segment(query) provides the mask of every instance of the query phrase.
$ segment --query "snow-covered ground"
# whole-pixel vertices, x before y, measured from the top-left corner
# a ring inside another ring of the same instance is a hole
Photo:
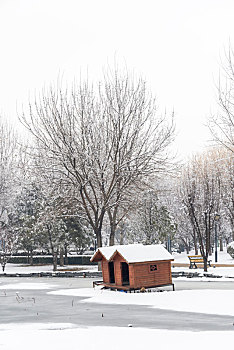
[[[21,283],[20,279],[19,282],[15,283],[9,283],[9,279],[8,281],[1,279],[0,282],[0,291],[10,290],[23,290],[27,289],[34,290],[45,290],[53,288],[54,286],[51,285],[51,284],[43,282],[44,283],[36,283],[38,282],[32,283]],[[7,284],[6,284],[3,282],[8,282]]]
[[[19,264],[15,264],[7,263],[5,270],[5,273],[10,273],[8,274],[15,273],[32,273],[49,272],[53,272],[53,266],[51,265],[34,265],[34,266]],[[58,272],[62,272],[67,270],[72,271],[83,271],[81,272],[96,271],[98,269],[96,265],[68,265],[70,266],[66,266],[62,267],[58,266]],[[3,274],[2,270],[0,265],[0,274]]]
[[[227,253],[226,248],[227,247],[224,247],[224,251],[218,251],[218,261],[216,265],[215,262],[214,252],[213,255],[208,259],[211,260],[212,267],[209,267],[207,273],[216,276],[223,276],[222,281],[226,280],[228,281],[230,277],[234,279],[234,259]],[[204,275],[204,271],[203,268],[191,269],[187,266],[178,267],[177,264],[189,264],[189,260],[186,253],[184,252],[180,254],[175,253],[173,254],[174,260],[174,262],[172,262],[172,272],[195,272],[201,274],[199,275]],[[198,277],[197,278],[193,278],[193,280],[201,281],[205,279]],[[179,277],[180,280],[188,279],[186,277]],[[194,251],[190,251],[190,255],[194,255]],[[223,266],[218,266],[220,265],[225,265]],[[206,281],[208,280],[206,277]]]
[[[9,279],[0,280],[0,297],[3,296],[6,291],[11,290],[21,291],[22,290],[45,290],[47,294],[56,295],[64,295],[84,298],[79,302],[104,304],[139,305],[143,305],[156,308],[178,311],[189,312],[234,316],[234,290],[204,289],[170,291],[145,293],[130,293],[118,292],[107,290],[103,290],[100,286],[87,288],[78,288],[74,289],[70,288],[62,289],[56,285],[50,284],[47,280],[38,282],[29,281],[22,283],[20,279],[15,283],[10,283]]]
[[[208,268],[208,272],[203,272],[205,271],[201,268],[193,269],[189,269],[189,267],[172,267],[172,272],[186,272],[190,273],[193,272],[200,273],[198,274],[202,277],[193,277],[193,281],[203,281],[214,280],[214,279],[218,281],[233,281],[234,275],[234,266],[232,267],[218,267],[214,268],[212,267]],[[179,277],[175,279],[182,280],[187,280],[187,277]],[[212,274],[214,278],[211,277],[206,277],[205,280],[203,276],[207,275],[205,274],[209,274],[209,276]],[[215,278],[215,277],[216,276],[222,276],[222,278]]]
[[[74,328],[69,324],[53,324],[45,325],[37,324],[20,327],[16,324],[7,329],[6,325],[0,325],[1,336],[0,339],[0,350],[6,350],[21,349],[28,350],[35,349],[33,350],[50,349],[63,350],[68,348],[75,349],[94,350],[106,348],[110,350],[129,349],[140,350],[150,348],[160,348],[166,350],[172,349],[177,350],[197,350],[198,347],[205,349],[210,347],[214,350],[219,350],[224,347],[230,347],[234,340],[234,332],[199,332],[173,331],[123,327],[101,327],[79,328]]]
[[[66,295],[84,297],[83,302],[88,303],[118,304],[135,305],[146,305],[157,308],[179,311],[202,313],[222,315],[229,315],[234,316],[234,290],[182,290],[174,292],[170,291],[147,293],[123,293],[106,290],[102,290],[96,287],[95,289],[88,288],[80,289],[68,289],[48,292],[49,294],[58,295]]]
[[[136,328],[124,326],[120,327],[78,327],[71,323],[50,323],[18,324],[13,323],[9,324],[0,324],[0,350],[22,349],[27,350],[32,349],[36,350],[56,348],[58,350],[69,347],[74,348],[94,350],[100,347],[106,347],[110,350],[128,349],[141,350],[145,348],[158,348],[180,350],[195,350],[198,346],[202,348],[210,347],[214,350],[218,350],[222,347],[229,346],[234,342],[234,325],[233,331],[205,332],[178,331]],[[51,288],[50,282],[42,280],[38,282],[22,283],[20,277],[16,283],[10,283],[10,279],[0,278],[0,296],[7,289],[17,290],[26,289],[45,289],[46,294],[79,296],[85,298],[79,302],[94,303],[135,305],[146,305],[150,307],[170,310],[234,316],[234,290],[196,290],[166,291],[162,293],[127,293],[102,290],[100,288],[58,289]],[[234,276],[234,260],[225,252],[219,252],[219,263],[226,264],[233,264],[233,267],[223,267],[209,268],[207,272],[225,276]],[[20,265],[7,264],[6,273],[45,272],[52,272],[52,265],[27,267]],[[184,254],[175,254],[175,262],[188,263],[188,257]],[[174,267],[171,271],[194,271],[203,273],[202,269],[191,270],[187,267]],[[81,268],[87,271],[96,271],[98,266],[69,266],[73,268]],[[224,280],[223,278],[215,281]]]
[[[233,265],[234,267],[234,260],[227,252],[226,248],[225,246],[223,251],[219,251],[218,249],[218,260],[217,264],[222,264]],[[173,253],[174,261],[176,263],[189,264],[189,260],[187,256],[187,253],[183,252],[184,253]],[[214,253],[208,258],[210,259],[212,264],[215,264],[215,257]],[[193,255],[195,254],[194,251],[190,251],[190,254],[188,255]]]

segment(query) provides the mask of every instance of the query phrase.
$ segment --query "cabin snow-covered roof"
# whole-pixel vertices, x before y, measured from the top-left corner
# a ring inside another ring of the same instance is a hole
[[[115,254],[118,253],[129,263],[147,262],[151,261],[170,260],[174,260],[173,256],[160,244],[154,245],[130,244],[128,245],[119,245],[107,247],[102,247],[97,249],[97,250],[91,259],[91,261],[98,261],[95,259],[100,253],[109,262]]]

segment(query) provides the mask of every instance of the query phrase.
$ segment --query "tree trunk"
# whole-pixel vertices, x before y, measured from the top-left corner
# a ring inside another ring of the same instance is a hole
[[[196,235],[194,233],[193,237],[193,241],[194,245],[195,255],[198,255],[198,244]]]
[[[118,205],[116,208],[115,207],[112,214],[111,210],[108,210],[109,221],[110,225],[110,233],[109,242],[109,246],[113,246],[115,243],[115,235],[117,226],[116,223],[116,217],[118,209]]]
[[[55,250],[54,249],[52,253],[53,257],[53,271],[57,271],[57,251]]]
[[[59,258],[60,266],[64,266],[64,257],[63,253],[64,253],[63,247],[60,247],[60,253],[59,251],[60,255]]]
[[[101,228],[100,226],[97,228],[95,228],[95,233],[97,241],[97,248],[102,247],[102,239]]]
[[[205,249],[202,238],[200,231],[198,234],[198,238],[200,253],[202,255],[204,262],[204,272],[207,272],[207,256],[208,258],[207,248]],[[206,242],[207,244],[207,239]]]
[[[113,246],[115,243],[115,237],[116,225],[112,225],[111,228],[111,230],[109,242],[109,246]]]
[[[101,229],[100,227],[96,230],[95,235],[96,233],[97,242],[97,246],[98,248],[102,247],[102,240]],[[101,262],[98,262],[98,271],[102,271]]]
[[[123,245],[124,243],[124,232],[121,228],[120,237],[120,245]]]
[[[99,231],[96,233],[97,241],[97,245],[98,249],[100,247],[102,247],[102,237],[100,232]]]
[[[67,249],[67,245],[65,245],[64,250],[64,257],[65,265],[68,265],[68,260]]]
[[[30,253],[29,262],[32,267],[33,265],[33,251],[31,248]]]
[[[189,254],[190,250],[190,245],[188,239],[186,238],[187,239],[182,239],[183,244],[187,254]]]
[[[220,251],[223,251],[223,241],[224,240],[220,239]]]
[[[54,248],[54,244],[52,240],[51,230],[50,229],[50,225],[47,224],[47,228],[48,234],[50,245],[51,250],[53,259],[53,271],[57,271],[57,257],[58,253],[57,249]]]
[[[205,272],[209,271],[207,269],[207,257],[206,256],[204,257],[203,255],[204,265],[204,272]]]

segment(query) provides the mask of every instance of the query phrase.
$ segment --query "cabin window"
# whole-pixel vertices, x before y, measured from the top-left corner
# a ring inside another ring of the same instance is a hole
[[[157,265],[158,264],[153,264],[151,265],[150,266],[150,272],[154,272],[158,270]]]

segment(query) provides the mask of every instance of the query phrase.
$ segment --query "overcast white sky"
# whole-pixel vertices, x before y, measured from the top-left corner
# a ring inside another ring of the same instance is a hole
[[[95,79],[101,74],[104,67],[113,63],[115,59],[145,78],[149,87],[157,97],[161,111],[166,110],[170,113],[174,108],[178,135],[176,146],[179,154],[184,155],[200,150],[209,138],[209,134],[204,125],[208,116],[217,110],[215,85],[218,80],[221,62],[224,57],[224,50],[232,41],[234,30],[234,0],[220,0],[75,0],[0,0],[0,43],[1,47],[0,64],[0,113],[12,121],[16,120],[16,109],[25,104],[29,97],[46,85],[56,81],[59,74],[68,82],[80,76],[80,72],[89,72],[89,77]]]

